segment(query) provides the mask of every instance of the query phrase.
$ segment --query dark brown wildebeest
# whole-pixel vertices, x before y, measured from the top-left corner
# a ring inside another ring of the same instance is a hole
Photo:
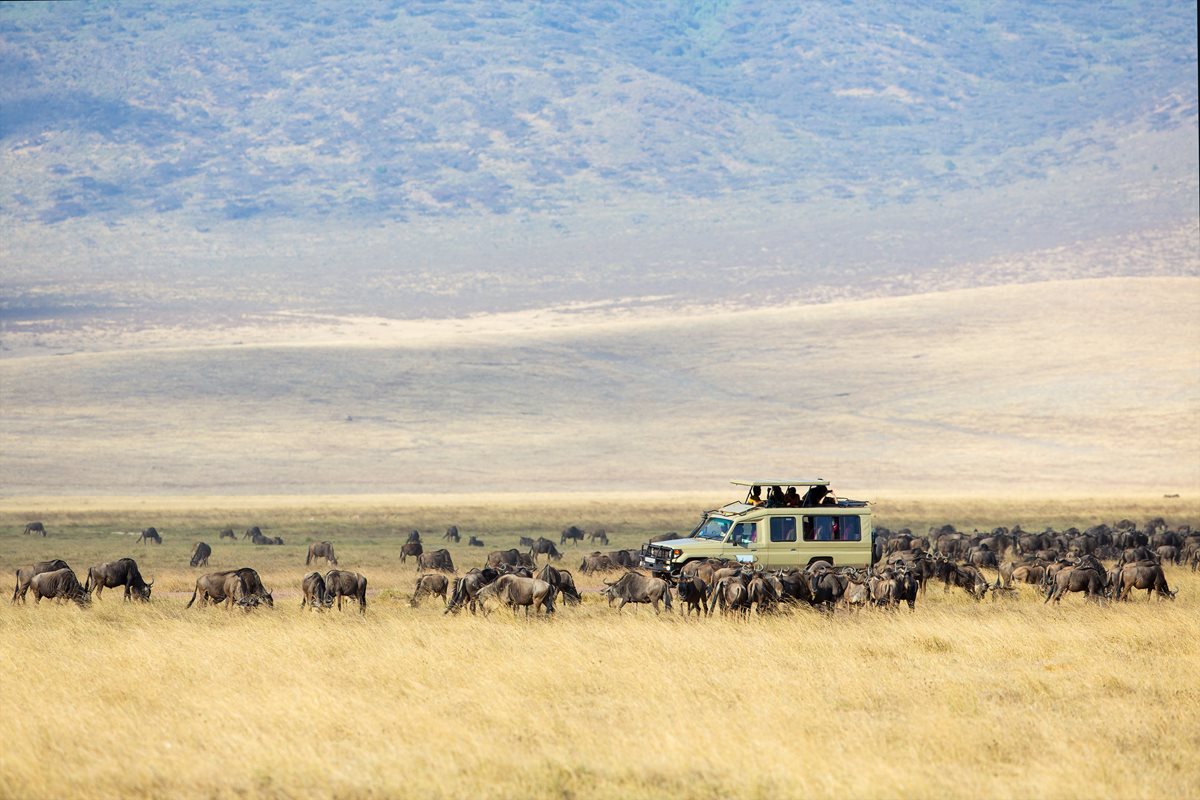
[[[811,596],[810,602],[815,606],[823,606],[825,610],[832,612],[844,593],[848,580],[839,577],[831,568],[810,573],[808,579]]]
[[[84,589],[90,594],[94,593],[97,598],[101,598],[104,588],[124,587],[124,601],[135,597],[143,602],[150,599],[153,581],[145,583],[136,563],[132,558],[122,558],[115,561],[92,566],[88,571]]]
[[[641,555],[639,550],[633,549],[626,549],[622,550],[610,551],[607,555],[619,566],[628,569],[634,569],[640,566]]]
[[[450,525],[443,537],[444,540],[448,540],[457,543],[461,543],[461,536],[456,525]]]
[[[411,607],[417,607],[421,596],[427,594],[433,596],[440,596],[443,600],[445,605],[449,605],[447,594],[449,582],[445,575],[437,574],[426,574],[418,577],[415,590],[410,602]]]
[[[429,553],[423,553],[417,557],[417,571],[431,570],[435,570],[452,573],[455,571],[452,559],[448,550],[443,548]]]
[[[482,569],[472,569],[463,577],[454,581],[454,588],[450,600],[444,613],[456,613],[464,604],[469,606],[472,614],[476,613],[476,599],[480,590],[498,578],[499,574],[496,570],[489,567]]]
[[[599,542],[607,546],[609,543],[609,539],[606,530],[602,528],[597,528],[589,532],[587,536],[589,543]]]
[[[748,595],[746,584],[739,574],[718,578],[711,591],[712,600],[709,605],[708,613],[711,617],[713,610],[720,609],[723,616],[729,613],[748,614],[749,610]]]
[[[423,547],[420,541],[409,541],[402,545],[400,559],[402,563],[406,562],[407,558],[411,557],[415,558],[420,556],[424,552]]]
[[[278,536],[273,537],[269,537],[262,535],[252,537],[251,541],[253,545],[266,546],[283,545],[284,541],[282,537]]]
[[[1169,589],[1162,567],[1158,564],[1150,562],[1137,562],[1126,565],[1120,569],[1119,582],[1113,590],[1114,597],[1119,600],[1127,600],[1131,592],[1135,589],[1147,591],[1148,602],[1156,592],[1161,599],[1174,599],[1176,593]]]
[[[1169,563],[1178,565],[1180,561],[1180,551],[1179,547],[1172,545],[1162,545],[1154,549],[1160,563]]]
[[[747,605],[756,609],[759,614],[769,612],[775,609],[779,603],[780,597],[769,577],[761,574],[755,574],[747,584]]]
[[[537,574],[537,578],[548,583],[556,589],[558,593],[567,598],[568,602],[578,604],[582,599],[574,583],[572,574],[568,571],[556,568],[547,563]]]
[[[790,570],[781,570],[776,574],[781,584],[781,598],[786,602],[801,602],[813,604],[813,598],[808,574],[801,570],[794,569]]]
[[[520,536],[519,539],[519,546],[523,548],[530,548],[534,546],[535,541],[532,537]]]
[[[539,538],[531,548],[529,554],[531,558],[535,560],[538,555],[546,555],[549,560],[561,560],[561,554],[550,540],[543,538]]]
[[[33,578],[38,574],[66,569],[70,569],[68,564],[59,558],[54,560],[39,562],[19,568],[15,571],[16,583],[12,599],[13,604],[19,600],[25,602],[28,589]]]
[[[91,602],[91,597],[79,583],[73,571],[67,568],[49,572],[43,572],[33,576],[28,587],[32,590],[36,605],[44,598],[68,600],[74,602],[82,607]]]
[[[312,572],[305,576],[302,582],[303,595],[301,608],[308,606],[319,611],[330,606],[331,602],[324,579],[319,572]]]
[[[219,536],[219,540],[228,539],[226,538],[236,541],[237,538],[235,533],[232,528],[227,528],[220,531]]]
[[[148,527],[142,531],[137,542],[145,544],[152,541],[160,545],[162,544],[162,539],[158,531],[153,527]]]
[[[670,585],[664,580],[630,571],[613,583],[605,581],[606,589],[601,592],[610,601],[619,600],[618,613],[627,603],[651,604],[656,614],[660,613],[659,605],[660,600],[668,611],[672,609]]]
[[[500,550],[489,553],[485,566],[497,569],[504,565],[512,567],[527,566],[533,567],[533,559],[527,554],[522,553],[514,548],[501,551]]]
[[[306,558],[306,565],[309,565],[315,559],[324,557],[328,564],[337,565],[338,563],[332,543],[328,541],[323,541],[310,544],[308,550]]]
[[[1052,600],[1057,604],[1063,595],[1068,592],[1086,592],[1086,599],[1093,599],[1098,602],[1102,602],[1105,595],[1105,580],[1104,575],[1089,567],[1067,567],[1054,574],[1052,588],[1048,591],[1044,604]]]
[[[678,597],[682,604],[680,608],[682,614],[689,616],[694,609],[698,616],[707,616],[709,611],[708,604],[709,588],[705,580],[697,575],[690,577],[681,576],[675,587]]]
[[[350,597],[358,601],[360,615],[365,613],[367,602],[366,598],[367,584],[367,579],[359,573],[339,570],[329,570],[324,577],[326,588],[330,602],[336,598],[338,610],[342,610],[342,597]]]
[[[26,524],[23,533],[26,535],[40,533],[44,538],[46,535],[46,531],[43,523],[39,521],[34,521]]]
[[[669,541],[681,538],[677,532],[672,531],[664,534],[657,535],[648,539],[648,543],[656,543],[665,541]]]
[[[556,592],[555,588],[543,580],[512,575],[502,575],[494,581],[480,589],[476,596],[476,601],[487,615],[487,600],[495,599],[511,608],[515,616],[519,608],[525,607],[527,617],[532,606],[537,614],[544,610],[547,615],[555,613],[553,602]]]
[[[190,567],[195,568],[202,566],[208,566],[209,559],[211,555],[211,548],[206,542],[197,542],[193,548],[190,559]]]
[[[251,526],[245,530],[242,536],[242,540],[250,539],[252,540],[259,537],[262,537],[263,535],[259,526]]]
[[[249,599],[255,603],[264,602],[269,606],[273,606],[273,595],[265,589],[257,572],[251,568],[240,568],[236,570],[230,570],[207,574],[197,579],[195,590],[186,607],[190,608],[199,598],[201,607],[210,601],[214,605],[224,602],[231,604]],[[227,581],[232,576],[238,578],[236,582]],[[233,589],[232,594],[226,589]]]
[[[1012,570],[1011,579],[1016,582],[1021,583],[1037,585],[1043,583],[1046,573],[1046,568],[1044,564],[1036,563],[1031,564],[1023,564],[1016,567]]]
[[[614,571],[620,568],[609,555],[596,552],[584,557],[578,570],[584,574],[589,574],[599,572]]]
[[[477,547],[484,547],[485,543],[473,535],[469,537],[468,546]]]
[[[564,545],[568,540],[572,540],[577,545],[583,540],[585,535],[583,531],[576,526],[572,525],[563,530],[560,537],[560,546]]]

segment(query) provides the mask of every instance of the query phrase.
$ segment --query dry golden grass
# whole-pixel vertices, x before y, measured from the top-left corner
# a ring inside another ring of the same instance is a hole
[[[395,551],[410,519],[428,536],[445,528],[432,507],[345,507],[308,517],[300,510],[258,511],[290,543],[281,549],[212,543],[218,556],[259,567],[279,598],[276,609],[246,613],[182,608],[187,598],[160,593],[149,606],[121,603],[116,592],[83,611],[72,606],[0,607],[1,796],[341,797],[994,797],[1191,797],[1200,785],[1200,692],[1194,678],[1200,659],[1200,577],[1176,568],[1167,572],[1178,599],[1096,607],[1073,595],[1054,608],[1026,589],[1018,602],[978,603],[935,586],[912,613],[793,613],[770,618],[687,620],[642,609],[617,615],[592,592],[582,608],[564,608],[554,620],[442,615],[440,600],[410,609],[406,599],[414,573],[395,564]],[[122,514],[84,510],[78,519],[51,521],[47,540],[21,537],[12,507],[0,511],[6,572],[13,558],[56,553],[80,570],[89,562],[133,552],[162,589],[186,587],[194,574],[184,566],[189,530],[214,529],[238,509],[189,511],[179,504],[163,524],[167,543],[140,551],[105,530]],[[332,534],[344,566],[367,573],[374,591],[368,615],[301,612],[293,595],[303,572],[302,527],[309,525]],[[550,533],[590,507],[545,497],[537,506],[518,503],[460,516],[459,526]],[[988,524],[1013,523],[1007,503],[925,501],[879,520],[892,526],[964,520],[940,515],[949,508]],[[1142,521],[1163,508],[1114,500],[1103,515],[1086,513],[1089,506],[1044,507],[1079,524],[1112,519],[1111,511]],[[596,517],[627,544],[640,536],[632,522],[651,505],[642,500],[616,504]]]

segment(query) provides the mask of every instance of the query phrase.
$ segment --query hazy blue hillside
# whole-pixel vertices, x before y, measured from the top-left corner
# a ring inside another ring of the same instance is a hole
[[[741,223],[776,215],[785,231],[807,218],[812,250],[829,219],[907,205],[945,241],[953,240],[937,210],[951,203],[965,221],[1028,203],[1032,220],[1071,238],[1192,214],[1197,179],[1192,152],[1197,116],[1195,3],[1148,2],[1113,5],[891,4],[622,0],[466,1],[391,3],[4,4],[0,9],[0,224],[8,242],[9,288],[43,274],[47,261],[78,276],[142,263],[150,249],[186,273],[242,257],[261,263],[291,246],[288,259],[318,270],[334,256],[297,245],[301,233],[390,230],[360,256],[366,264],[419,239],[433,261],[462,262],[461,253],[428,242],[486,230],[508,279],[533,245],[568,229],[586,232],[579,253],[627,230],[665,231],[680,223],[719,238]],[[569,284],[564,268],[593,274],[600,266],[541,255],[547,270]],[[1021,245],[1021,216],[999,221],[1015,231],[985,234],[1004,247]],[[844,267],[862,254],[848,250],[813,255],[813,263]],[[118,225],[156,237],[143,243],[103,238]],[[744,252],[713,265],[715,271],[746,265]],[[650,287],[678,292],[680,281],[665,278]],[[920,245],[921,259],[954,256]],[[728,250],[741,253],[745,241],[733,236]],[[908,230],[911,219],[881,222]]]

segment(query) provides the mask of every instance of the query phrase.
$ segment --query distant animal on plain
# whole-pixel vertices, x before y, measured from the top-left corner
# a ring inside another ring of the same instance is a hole
[[[34,521],[26,524],[23,533],[26,535],[40,533],[44,538],[47,534],[43,523],[39,521]]]
[[[195,568],[202,566],[207,566],[212,552],[211,547],[206,543],[201,541],[195,544],[192,551],[190,561],[190,567]]]
[[[332,543],[328,541],[322,541],[309,545],[305,563],[308,565],[314,560],[318,558],[325,558],[327,564],[337,565],[338,563]]]
[[[162,539],[158,531],[154,527],[150,527],[143,530],[139,536],[138,543],[146,544],[152,541],[160,545],[162,544]]]

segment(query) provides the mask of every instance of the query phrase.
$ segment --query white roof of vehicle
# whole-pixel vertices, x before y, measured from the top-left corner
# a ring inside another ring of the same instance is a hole
[[[781,480],[777,479],[767,480],[759,480],[749,481],[737,480],[731,481],[732,484],[740,486],[827,486],[831,483],[827,480],[817,479]]]

